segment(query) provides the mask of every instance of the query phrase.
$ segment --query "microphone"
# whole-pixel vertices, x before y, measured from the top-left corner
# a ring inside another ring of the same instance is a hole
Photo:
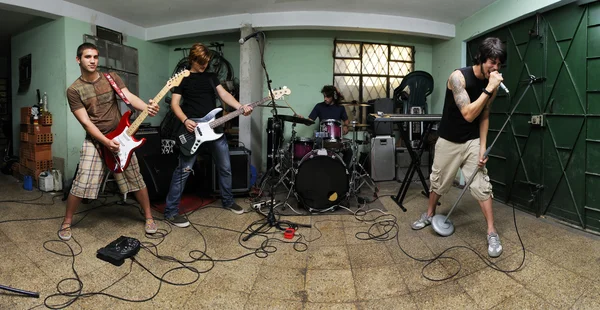
[[[509,91],[505,85],[501,82],[499,86],[500,86],[508,95]]]
[[[509,94],[509,91],[503,83],[501,82],[499,86],[508,94]],[[500,76],[502,76],[502,73],[500,73]]]
[[[239,42],[241,44],[243,44],[250,39],[250,38],[255,37],[260,33],[262,32],[260,31],[258,31],[246,36],[246,37],[240,39]]]

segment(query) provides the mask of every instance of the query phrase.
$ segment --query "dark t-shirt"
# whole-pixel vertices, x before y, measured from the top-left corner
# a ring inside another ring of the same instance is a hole
[[[446,94],[442,118],[438,130],[439,136],[449,141],[457,143],[463,143],[470,140],[480,138],[479,126],[481,114],[474,120],[470,123],[465,120],[454,99],[452,91],[446,87]],[[459,68],[465,79],[465,88],[469,96],[471,102],[475,102],[482,93],[482,89],[486,87],[488,83],[487,79],[480,80],[475,75],[472,67]]]
[[[310,119],[315,120],[318,116],[319,122],[328,119],[333,119],[337,120],[346,121],[348,117],[344,106],[338,105],[328,105],[324,102],[316,104],[309,116]]]
[[[73,82],[66,92],[70,108],[72,112],[82,108],[85,108],[88,115],[93,124],[104,134],[109,133],[115,129],[120,121],[121,115],[118,108],[116,93],[102,72],[100,78],[92,82],[87,82],[80,78]],[[109,73],[119,88],[126,88],[121,78],[114,72]]]
[[[174,88],[173,93],[180,94],[183,99],[182,110],[188,118],[200,118],[204,116],[216,107],[216,88],[220,83],[216,75],[217,74],[206,72],[198,72],[196,73],[192,73],[187,77],[183,79],[179,86]]]

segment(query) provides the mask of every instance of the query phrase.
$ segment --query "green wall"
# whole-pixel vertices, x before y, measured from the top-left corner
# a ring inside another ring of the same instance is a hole
[[[240,45],[238,41],[240,37],[239,32],[234,32],[232,33],[227,33],[215,35],[193,37],[181,39],[173,40],[165,42],[168,46],[169,58],[167,71],[169,75],[172,74],[178,61],[184,56],[182,51],[174,51],[175,48],[189,48],[196,43],[202,43],[208,46],[212,42],[218,42],[224,44],[222,48],[224,57],[230,62],[233,67],[235,76],[239,78],[240,54]]]
[[[54,136],[54,142],[52,146],[53,157],[66,158],[67,143],[66,134],[68,125],[64,122],[65,108],[65,73],[66,68],[65,61],[65,19],[60,19],[48,22],[14,36],[11,38],[12,102],[13,132],[14,149],[18,150],[20,146],[19,136],[20,128],[20,108],[31,106],[37,103],[36,88],[42,93],[47,92],[48,98],[48,109],[53,115],[53,122],[52,129]],[[18,77],[19,58],[31,53],[32,70],[31,83],[27,91],[21,93],[17,92],[19,76]],[[14,155],[19,155],[17,150]]]
[[[431,39],[426,38],[393,34],[340,31],[324,31],[312,30],[310,31],[273,31],[267,32],[267,45],[265,49],[265,63],[274,88],[286,85],[293,92],[286,100],[297,113],[307,117],[316,103],[324,101],[320,91],[324,84],[333,84],[333,52],[335,39],[352,41],[409,45],[415,47],[415,70],[432,71],[432,44]],[[317,127],[316,125],[310,126],[296,125],[297,135],[305,137],[312,136]],[[262,113],[265,121],[272,116],[270,109],[263,109]],[[281,109],[277,112],[284,114],[294,114],[290,109]],[[286,126],[286,138],[291,134],[291,126]],[[265,82],[264,95],[268,93]]]
[[[456,35],[454,39],[446,41],[438,40],[434,40],[433,47],[433,75],[435,83],[434,91],[432,94],[432,100],[431,113],[441,113],[443,106],[445,88],[443,86],[452,71],[465,65],[466,46],[465,42],[471,38],[476,37],[529,14],[533,14],[537,11],[553,6],[565,4],[573,1],[547,0],[530,0],[526,1],[518,0],[498,0],[471,16],[462,21],[456,25]]]
[[[149,42],[131,36],[126,38],[124,45],[133,47],[138,50],[139,72],[139,97],[146,102],[150,99],[153,99],[166,84],[171,75],[168,65],[169,53],[169,47],[165,44]],[[159,104],[161,109],[156,117],[150,117],[144,120],[154,126],[158,126],[166,113],[167,108],[163,97]]]
[[[34,104],[36,100],[35,90],[39,88],[42,93],[47,91],[49,99],[49,109],[53,116],[53,131],[54,135],[53,156],[64,159],[66,168],[63,172],[67,179],[71,179],[79,159],[79,153],[85,132],[70,110],[66,98],[66,88],[79,77],[80,73],[79,67],[75,59],[77,47],[82,43],[84,34],[92,34],[95,25],[70,18],[60,18],[14,36],[11,42],[13,93],[13,114],[16,146],[18,146],[19,134],[20,107],[30,106]],[[168,45],[149,42],[125,35],[124,44],[138,49],[139,61],[139,96],[146,101],[156,95],[164,86],[170,75],[168,68]],[[18,85],[18,58],[30,53],[32,54],[32,80],[30,88],[26,93],[20,94],[16,92]],[[156,117],[145,120],[153,125],[159,125],[162,117]]]
[[[83,42],[83,36],[86,34],[92,34],[95,26],[85,22],[69,18],[65,18],[66,22],[65,37],[66,55],[66,83],[63,88],[63,99],[66,109],[66,113],[63,120],[67,125],[69,129],[67,135],[67,145],[68,151],[66,173],[67,178],[71,178],[76,168],[79,158],[79,154],[82,142],[85,136],[85,132],[81,125],[70,111],[65,95],[65,91],[80,75],[80,69],[75,59],[77,47]],[[145,101],[154,97],[165,85],[169,77],[167,67],[168,49],[166,45],[144,41],[134,37],[125,35],[123,44],[138,49],[139,73],[138,79],[139,87],[139,92],[138,96]],[[158,116],[145,119],[145,121],[155,126],[159,125],[162,117]],[[162,114],[164,112],[164,101],[161,101]]]
[[[274,88],[286,86],[293,92],[286,100],[298,114],[308,117],[316,103],[324,101],[320,91],[324,85],[333,83],[333,56],[335,39],[362,42],[384,43],[415,46],[415,70],[421,70],[431,73],[433,60],[432,40],[428,38],[393,34],[341,31],[320,31],[316,30],[304,31],[273,31],[267,32],[267,45],[265,49],[265,63]],[[316,123],[312,126],[296,125],[297,137],[313,137],[318,127]],[[265,124],[268,118],[272,116],[271,109],[262,109],[263,120]],[[284,137],[289,140],[292,131],[291,124],[286,123]],[[263,153],[266,154],[267,134],[262,134]],[[278,113],[292,115],[291,109],[278,109]],[[265,81],[263,95],[267,95],[268,91]],[[266,157],[263,155],[263,167],[266,167]],[[277,101],[281,106],[286,104],[282,101]],[[360,133],[359,139],[363,137]],[[347,137],[351,137],[350,133]]]

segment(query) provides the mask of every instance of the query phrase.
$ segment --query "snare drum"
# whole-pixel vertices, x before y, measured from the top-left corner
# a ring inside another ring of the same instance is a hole
[[[324,149],[318,149],[312,151],[303,158],[299,165],[295,180],[295,189],[297,196],[304,206],[310,212],[321,212],[330,210],[344,200],[348,196],[349,190],[349,174],[345,164],[338,154],[330,150]]]
[[[294,156],[294,160],[300,160],[314,149],[314,140],[310,138],[299,137],[294,140],[292,148],[293,156]]]
[[[328,137],[324,138],[324,143],[325,147],[332,148],[338,148],[342,146],[342,124],[340,121],[332,119],[327,119],[320,122],[321,132],[326,132]]]

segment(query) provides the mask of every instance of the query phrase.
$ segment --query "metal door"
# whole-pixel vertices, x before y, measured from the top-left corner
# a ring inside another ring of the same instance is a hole
[[[517,22],[468,42],[469,60],[475,52],[478,44],[486,36],[497,36],[506,43],[508,55],[507,64],[502,68],[505,84],[511,92],[511,97],[500,94],[492,106],[488,138],[489,144],[495,138],[511,110],[518,104],[514,114],[492,150],[488,164],[496,198],[509,203],[513,203],[523,210],[539,215],[549,215],[579,227],[600,231],[600,208],[595,206],[600,199],[600,80],[595,73],[600,70],[600,3],[595,3],[585,6],[579,6],[574,3]]]

